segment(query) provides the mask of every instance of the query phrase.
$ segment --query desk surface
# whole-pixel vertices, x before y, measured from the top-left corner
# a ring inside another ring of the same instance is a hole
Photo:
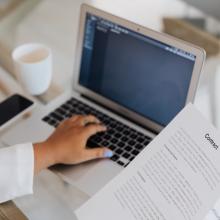
[[[60,83],[61,86],[69,87],[71,84],[67,84],[72,74],[73,61],[76,39],[80,3],[87,2],[118,15],[138,23],[160,31],[162,30],[162,21],[163,16],[184,16],[186,13],[186,5],[178,0],[172,2],[172,6],[163,0],[155,0],[149,4],[149,2],[145,0],[130,1],[126,0],[90,0],[86,1],[78,0],[66,0],[62,1],[56,0],[42,0],[24,19],[17,24],[15,29],[9,28],[0,36],[1,40],[5,40],[6,44],[11,48],[18,44],[29,41],[36,41],[44,43],[52,48],[54,56],[54,80]],[[88,199],[88,196],[73,186],[66,183],[60,178],[49,170],[46,170],[35,177],[34,186],[34,194],[20,198],[14,200],[16,204],[25,214],[31,220],[46,220],[51,219],[55,220],[66,219],[75,219],[73,211]],[[205,220],[215,220],[217,219],[211,211]],[[191,8],[188,13],[192,14],[201,14],[197,11]],[[202,110],[206,109],[206,102],[201,102]],[[139,10],[132,10],[137,7]],[[47,31],[49,26],[51,31]]]
[[[34,194],[25,196],[19,198],[13,199],[18,208],[31,220],[58,220],[62,219],[67,220],[72,220],[77,219],[74,213],[74,211],[90,198],[84,193],[77,188],[70,184],[66,182],[57,175],[50,170],[46,169],[34,178],[34,186],[33,188]],[[219,219],[217,210],[212,209],[203,220],[217,220]],[[4,146],[3,145],[0,138],[0,146]],[[218,203],[216,207],[220,205]]]
[[[27,217],[31,220],[39,219],[44,220],[58,220],[63,219],[67,220],[76,219],[74,214],[74,210],[86,201],[89,197],[85,194],[73,186],[65,182],[60,178],[49,170],[45,170],[36,177],[34,181],[34,195],[24,196],[26,197],[15,199],[14,201],[19,208],[24,212]]]

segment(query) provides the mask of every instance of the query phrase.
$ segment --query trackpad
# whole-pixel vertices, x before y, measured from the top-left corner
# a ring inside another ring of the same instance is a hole
[[[65,166],[61,165],[57,166],[51,168],[51,170],[57,173],[62,179],[78,188],[82,191],[91,196],[95,194],[98,191],[107,183],[120,172],[123,168],[113,162],[109,159],[101,159],[103,160],[88,162],[83,164],[72,166]]]

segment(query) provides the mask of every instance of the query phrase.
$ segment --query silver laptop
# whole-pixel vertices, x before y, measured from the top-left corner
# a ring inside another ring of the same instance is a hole
[[[28,120],[15,128],[3,137],[6,144],[12,144],[25,141],[39,141],[51,134],[61,121],[75,114],[92,114],[99,118],[108,128],[108,132],[97,134],[89,139],[87,145],[91,148],[99,146],[109,147],[114,153],[112,158],[89,162],[84,164],[73,166],[60,166],[52,168],[67,181],[75,185],[88,194],[92,195],[130,163],[173,118],[187,103],[193,101],[205,57],[204,50],[190,44],[161,33],[156,32],[105,12],[87,5],[82,4],[76,55],[73,59],[75,63],[73,90],[59,98],[45,108],[41,108]]]

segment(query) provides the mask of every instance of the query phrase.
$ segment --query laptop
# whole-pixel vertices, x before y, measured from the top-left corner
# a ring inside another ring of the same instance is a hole
[[[159,33],[90,6],[83,3],[81,9],[80,22],[78,36],[73,84],[73,89],[54,101],[48,106],[41,108],[29,119],[16,127],[3,137],[4,143],[11,144],[26,141],[39,141],[49,136],[61,121],[76,114],[93,114],[107,126],[108,130],[93,136],[88,141],[88,147],[106,146],[114,152],[112,158],[93,161],[73,166],[57,166],[52,169],[60,175],[63,179],[76,186],[87,194],[92,195],[128,165],[175,116],[186,104],[193,101],[199,78],[205,58],[204,50],[195,46],[162,33]]]

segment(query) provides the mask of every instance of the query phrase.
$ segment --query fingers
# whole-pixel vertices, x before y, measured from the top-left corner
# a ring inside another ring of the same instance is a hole
[[[88,138],[93,135],[99,132],[103,132],[107,130],[107,129],[104,125],[100,124],[100,122],[95,116],[91,115],[84,116],[82,115],[76,115],[68,119],[63,121],[60,125],[60,126],[69,128],[73,128],[78,126],[81,127],[83,132],[86,136],[86,138]]]
[[[105,147],[101,148],[87,149],[86,149],[83,154],[84,156],[84,158],[83,158],[85,161],[94,159],[103,158],[109,158],[113,156],[113,152],[107,148],[103,148]]]
[[[106,126],[105,126],[101,124],[91,124],[85,127],[84,128],[85,135],[88,137],[86,138],[88,138],[93,135],[94,135],[99,132],[103,132],[107,130]]]
[[[97,124],[101,122],[94,116],[92,115],[85,115],[87,116],[81,115],[75,115],[73,116],[72,117],[61,122],[60,125],[63,124],[61,125],[65,125],[69,124],[67,125],[80,126],[86,126],[86,125],[91,123],[95,123]]]
[[[69,121],[74,122],[81,116],[79,115],[75,115],[70,118],[69,117]]]
[[[79,116],[75,122],[82,126],[86,126],[86,125],[91,123],[95,123],[97,124],[101,122],[94,116],[92,115],[88,115],[86,116]]]
[[[59,127],[70,127],[73,123],[74,122],[78,119],[79,115],[75,115],[71,117],[71,118],[63,120],[59,125]]]

